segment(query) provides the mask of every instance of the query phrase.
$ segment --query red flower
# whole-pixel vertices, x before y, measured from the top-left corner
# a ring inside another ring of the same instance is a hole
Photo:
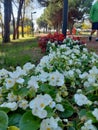
[[[47,36],[41,37],[39,38],[38,43],[38,44],[42,51],[43,53],[45,50],[47,46],[47,43],[48,41],[53,42],[55,41],[60,42],[58,41],[62,42],[65,38],[65,36],[63,34],[56,32],[53,34],[49,33]],[[43,50],[44,50],[44,51],[43,51]]]

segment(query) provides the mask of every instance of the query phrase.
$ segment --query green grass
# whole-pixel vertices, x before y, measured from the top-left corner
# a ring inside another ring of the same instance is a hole
[[[43,55],[41,52],[40,48],[38,47],[38,43],[37,38],[32,37],[28,37],[26,38],[22,38],[18,40],[13,40],[9,43],[4,44],[0,44],[0,69],[4,68],[9,69],[7,68],[15,67],[19,65],[19,66],[23,66],[26,62],[31,62],[35,64],[37,64],[38,63],[40,59]]]

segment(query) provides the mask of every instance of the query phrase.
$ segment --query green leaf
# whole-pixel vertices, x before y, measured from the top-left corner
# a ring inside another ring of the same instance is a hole
[[[4,107],[0,107],[0,111],[5,111],[3,112],[7,113],[11,110],[8,108]]]
[[[20,88],[16,85],[13,90],[13,92],[15,95],[24,96],[22,97],[27,96],[28,92],[28,88],[22,87],[24,88]]]
[[[59,112],[59,116],[62,118],[67,118],[72,116],[74,112],[73,106],[67,101],[65,99],[65,102],[64,100],[62,104],[65,110],[63,111],[65,112]]]
[[[68,130],[75,130],[75,128],[73,127],[69,127]]]
[[[27,111],[29,112],[26,112],[23,116],[20,121],[20,128],[19,126],[20,130],[32,130],[30,129],[34,130],[38,130],[39,129],[41,120],[38,118],[34,116],[33,115],[31,111]]]
[[[48,84],[41,84],[39,90],[37,91],[41,93],[42,92],[49,94],[49,96],[50,94],[52,98],[55,98],[56,96],[57,91],[56,88]]]
[[[18,94],[19,95],[25,97],[23,96],[27,96],[28,92],[28,88],[20,88]]]
[[[82,109],[79,113],[80,118],[83,118],[81,117],[86,116],[87,109],[86,111],[86,109]]]
[[[19,123],[22,116],[21,114],[17,113],[10,113],[9,116],[9,126],[15,126],[19,127]]]
[[[54,113],[53,109],[47,106],[45,109],[46,111],[47,109],[48,114],[47,112],[47,116],[48,118],[53,116],[54,114]]]
[[[98,122],[97,121],[95,117],[93,115],[91,111],[88,111],[86,114],[88,119],[91,119],[93,122],[94,123]]]
[[[97,90],[98,90],[98,86],[89,86],[91,87],[86,87],[86,95],[90,93],[92,93]]]
[[[7,130],[8,124],[8,118],[7,114],[3,111],[0,111],[0,130]]]

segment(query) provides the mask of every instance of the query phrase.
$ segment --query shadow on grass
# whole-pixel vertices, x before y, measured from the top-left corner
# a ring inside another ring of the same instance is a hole
[[[40,48],[38,47],[37,38],[38,37],[33,38],[31,37],[27,37],[29,38],[24,38],[17,40],[14,41],[13,39],[10,43],[5,44],[1,44],[0,47],[0,69],[5,68],[16,67],[17,65],[22,66],[27,62],[31,62],[35,64],[37,64],[44,54],[42,54]]]

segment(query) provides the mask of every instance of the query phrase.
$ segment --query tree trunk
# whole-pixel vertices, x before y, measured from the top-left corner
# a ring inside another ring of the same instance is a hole
[[[11,19],[12,5],[12,0],[4,0],[4,33],[3,42],[6,43],[10,42],[10,23]]]
[[[66,36],[67,27],[68,17],[68,0],[62,0],[64,1],[63,14],[63,20],[62,33]]]
[[[24,1],[24,5],[22,18],[21,24],[22,30],[22,37],[24,37],[24,24],[25,12],[25,3]]]
[[[19,2],[19,6],[17,19],[16,32],[16,36],[18,40],[19,37],[19,28],[20,20],[21,12],[23,5],[23,4],[25,0],[20,0]]]
[[[24,37],[24,23],[22,19],[21,24],[21,29],[22,37]]]
[[[15,18],[13,12],[12,12],[13,24],[13,40],[15,40]]]
[[[2,19],[2,15],[0,20],[1,24],[1,30],[2,38],[3,40],[4,32],[4,25]]]

